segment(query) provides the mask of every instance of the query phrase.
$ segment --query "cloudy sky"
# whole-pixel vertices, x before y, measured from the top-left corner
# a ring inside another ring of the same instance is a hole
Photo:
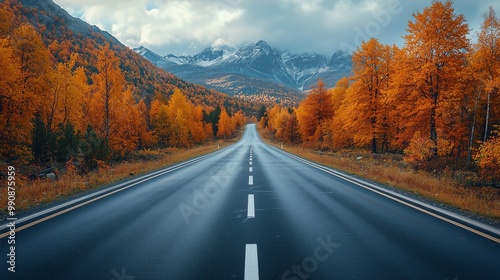
[[[377,37],[382,43],[402,45],[402,40],[408,21],[413,19],[411,14],[422,10],[431,4],[433,0],[53,0],[72,15],[109,32],[129,47],[145,46],[160,54],[195,54],[212,45],[223,44],[238,46],[264,40],[274,47],[296,53],[305,52],[315,52],[328,55],[339,49],[351,50],[358,46],[362,40]],[[464,14],[475,35],[481,24],[482,16],[491,5],[500,15],[500,4],[498,0],[454,0],[454,6],[456,14]]]

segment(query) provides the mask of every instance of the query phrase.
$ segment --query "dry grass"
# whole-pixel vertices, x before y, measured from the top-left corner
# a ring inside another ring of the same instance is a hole
[[[449,174],[444,172],[438,176],[421,171],[417,171],[407,166],[403,162],[401,156],[395,155],[373,155],[366,152],[354,150],[345,150],[334,152],[325,152],[317,151],[296,146],[285,146],[284,150],[317,163],[324,165],[380,183],[408,191],[460,209],[472,212],[496,220],[500,220],[500,190],[489,187],[467,187],[457,181]],[[266,142],[273,145],[278,146],[278,144],[273,142],[267,137]],[[362,159],[357,160],[358,157],[362,157]]]
[[[146,173],[180,162],[206,154],[217,150],[218,146],[223,147],[229,145],[238,139],[233,139],[227,142],[218,141],[202,146],[186,149],[176,149],[172,148],[160,150],[149,150],[137,152],[133,157],[136,160],[129,162],[123,162],[101,167],[97,170],[85,175],[72,174],[67,172],[60,175],[58,179],[54,181],[46,180],[40,180],[30,181],[26,176],[16,175],[16,210],[21,211],[64,197],[88,190],[98,188],[129,177]],[[3,208],[7,203],[7,188],[5,183],[0,189],[0,204]],[[3,213],[7,207],[1,209]]]

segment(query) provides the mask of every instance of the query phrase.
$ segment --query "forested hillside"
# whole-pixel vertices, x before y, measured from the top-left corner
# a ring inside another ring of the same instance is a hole
[[[258,106],[184,81],[153,65],[106,33],[70,16],[51,1],[26,1],[9,0],[0,2],[0,83],[0,160],[8,162],[45,164],[56,161],[67,161],[74,157],[84,155],[89,167],[112,157],[124,157],[133,150],[152,147],[182,147],[200,143],[217,135],[224,137],[246,121],[243,114],[253,114]],[[232,122],[223,125],[223,134],[219,133],[219,117],[223,111]]]

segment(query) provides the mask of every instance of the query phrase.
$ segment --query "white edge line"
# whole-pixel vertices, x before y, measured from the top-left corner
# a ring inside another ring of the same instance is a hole
[[[33,214],[16,220],[16,225],[26,221],[33,220],[43,215],[53,212],[53,214],[16,228],[16,232],[20,231],[27,228],[47,220],[65,213],[90,203],[113,194],[147,181],[182,168],[215,155],[215,153],[221,152],[225,150],[219,150],[209,154],[185,161],[172,166],[166,167],[166,168],[142,175],[129,181],[123,182],[111,187],[101,190],[92,193],[84,196]],[[8,228],[9,223],[0,225],[0,232]],[[0,239],[9,235],[9,231],[0,235]],[[74,205],[69,208],[56,212],[60,209],[72,205]],[[78,203],[83,200],[88,200],[81,203]]]
[[[259,280],[258,259],[257,244],[246,244],[245,255],[245,263],[244,276],[244,280]]]
[[[485,224],[477,221],[434,206],[400,194],[376,185],[361,180],[319,164],[314,163],[289,153],[275,149],[286,155],[310,166],[349,182],[381,195],[395,201],[434,217],[464,229],[491,240],[500,244],[500,239],[466,225],[469,224],[479,228],[485,231],[491,232],[497,235],[500,235],[500,230]],[[452,220],[444,216],[448,216],[463,222],[464,224]],[[421,208],[423,207],[430,209],[438,213],[434,213],[428,210]]]
[[[247,218],[255,218],[255,209],[254,200],[254,196],[253,194],[249,194],[248,197],[248,203],[247,214]]]

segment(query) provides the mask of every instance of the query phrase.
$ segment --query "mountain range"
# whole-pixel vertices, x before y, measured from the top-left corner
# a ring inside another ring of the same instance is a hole
[[[163,57],[144,47],[133,49],[138,53],[160,67],[188,81],[204,85],[232,95],[245,94],[253,94],[274,88],[288,92],[298,92],[307,91],[317,83],[318,79],[322,79],[328,87],[333,87],[338,80],[344,76],[349,76],[351,72],[351,58],[350,54],[340,51],[335,52],[331,57],[314,53],[293,54],[287,51],[281,51],[272,47],[266,42],[262,40],[254,44],[249,44],[238,48],[222,45],[209,47],[195,55],[189,56],[169,54]]]

